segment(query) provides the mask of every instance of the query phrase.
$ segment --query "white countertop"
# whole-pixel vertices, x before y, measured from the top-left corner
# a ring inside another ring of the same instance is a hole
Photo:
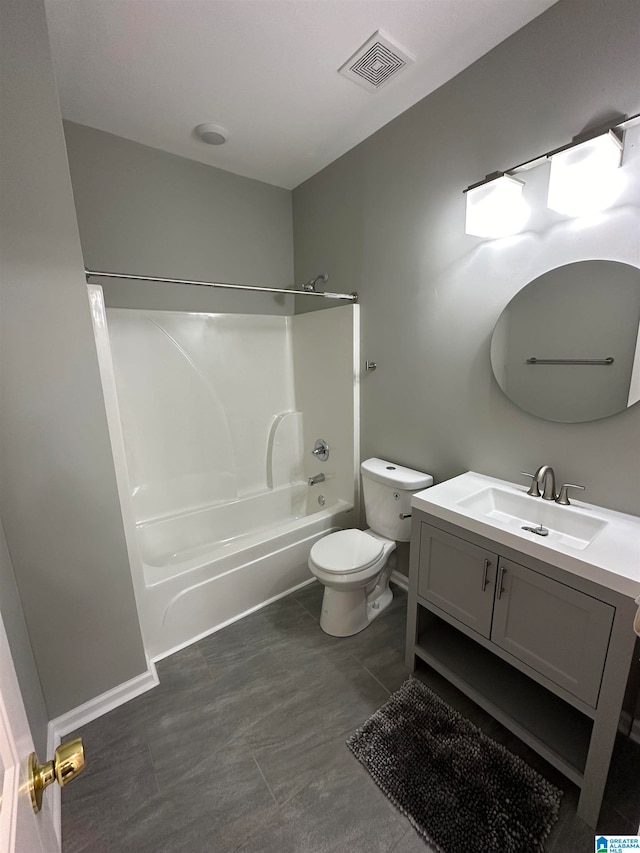
[[[561,542],[549,540],[523,530],[510,528],[498,519],[490,517],[458,503],[474,494],[492,486],[522,495],[535,502],[544,500],[526,495],[528,486],[522,486],[474,472],[469,472],[414,494],[412,500],[412,506],[429,514],[526,554],[634,599],[640,596],[640,518],[571,499],[571,507],[558,507],[559,511],[586,513],[592,518],[607,522],[606,527],[584,548],[579,550]]]

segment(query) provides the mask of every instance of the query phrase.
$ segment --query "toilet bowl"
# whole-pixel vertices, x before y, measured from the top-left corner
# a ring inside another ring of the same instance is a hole
[[[331,533],[314,544],[311,550],[308,564],[311,571],[325,587],[319,626],[328,634],[339,637],[351,636],[363,630],[390,605],[393,595],[388,583],[394,566],[393,554],[397,541],[408,541],[410,533],[410,501],[412,493],[433,484],[431,476],[373,457],[361,464],[366,515],[371,526],[368,530],[350,529]]]

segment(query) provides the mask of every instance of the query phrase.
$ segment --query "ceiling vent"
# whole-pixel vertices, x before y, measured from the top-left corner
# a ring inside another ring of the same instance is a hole
[[[339,73],[370,91],[376,91],[399,74],[401,70],[414,61],[413,57],[387,37],[380,31],[376,31],[370,39],[339,69]]]

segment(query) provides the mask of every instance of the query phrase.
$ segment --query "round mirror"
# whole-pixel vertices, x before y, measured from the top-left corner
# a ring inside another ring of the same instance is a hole
[[[624,263],[602,260],[572,263],[549,271],[528,284],[511,300],[498,319],[491,339],[491,359],[494,375],[503,392],[520,408],[541,418],[561,422],[582,422],[608,417],[640,401],[640,269]]]

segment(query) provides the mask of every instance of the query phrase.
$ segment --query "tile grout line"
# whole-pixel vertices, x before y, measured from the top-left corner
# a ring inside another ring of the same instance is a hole
[[[307,607],[294,596],[294,601],[301,607],[304,612],[308,615],[317,623],[318,621],[316,615],[311,612]]]
[[[249,744],[245,740],[245,743],[258,770],[275,804],[279,810],[280,805],[277,800],[264,774],[260,765]]]
[[[244,740],[247,734],[253,729],[261,723],[274,712],[284,707],[295,698],[299,691],[296,682],[292,678],[291,682],[293,687],[295,687],[295,692],[290,696],[278,702],[270,710],[266,711],[253,720],[244,728],[236,732],[226,740],[211,754],[215,754],[221,750],[233,744],[242,739]],[[246,739],[245,742],[251,754],[253,759],[257,762]],[[271,652],[276,657],[275,653]]]
[[[281,810],[281,804],[279,804],[269,784],[266,779],[258,761],[254,754],[252,748],[245,739],[245,744],[266,786],[274,801],[276,808],[274,815],[262,824],[258,826],[242,841],[235,846],[233,853],[236,853],[240,850],[255,836],[264,831],[267,827],[271,825],[275,817]]]
[[[236,732],[222,742],[209,754],[213,756],[237,742],[245,739],[246,734],[276,710],[288,704],[298,692],[297,686],[292,679],[292,684],[296,689],[295,693],[279,702],[270,710],[259,716],[245,727]],[[198,649],[204,660],[207,669],[212,679],[212,684],[220,680],[212,673],[208,662],[201,649]],[[241,661],[233,664],[224,674],[225,675],[246,664],[246,658]],[[262,648],[258,651],[253,651],[249,658],[268,651],[277,659],[276,653],[269,648]],[[152,751],[147,738],[143,735],[150,755],[155,776],[155,764]],[[258,767],[271,795],[275,798],[259,766]],[[165,796],[161,790],[156,775],[156,786],[160,795]],[[253,759],[258,764],[247,742],[245,741]],[[174,690],[171,686],[168,690]]]
[[[361,662],[359,662],[365,671],[390,695],[392,691],[389,690],[367,667]]]
[[[159,796],[165,797],[166,795],[160,790],[160,786],[157,774],[152,752],[150,746],[146,737],[145,738],[145,743],[149,757],[153,774],[156,789]]]

